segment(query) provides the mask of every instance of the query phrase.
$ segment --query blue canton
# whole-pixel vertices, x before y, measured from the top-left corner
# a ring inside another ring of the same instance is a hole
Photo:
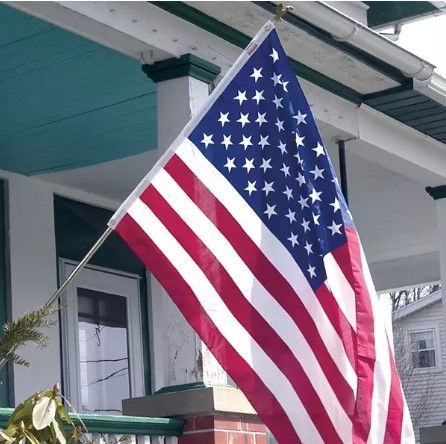
[[[314,290],[327,279],[322,257],[346,242],[345,225],[354,226],[339,187],[331,162],[324,147],[308,104],[278,38],[277,33],[273,30],[244,65],[188,137],[207,158],[226,178],[251,207],[262,221],[290,252],[302,270]]]

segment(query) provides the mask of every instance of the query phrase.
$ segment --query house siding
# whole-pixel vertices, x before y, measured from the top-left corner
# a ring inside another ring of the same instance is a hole
[[[413,419],[417,442],[419,442],[419,427],[439,425],[446,420],[446,341],[441,300],[394,322],[395,346],[395,352],[410,412]],[[402,337],[406,336],[405,351],[410,360],[410,347],[408,337],[409,330],[435,328],[438,335],[437,343],[439,348],[437,352],[437,369],[427,370],[414,370],[407,372],[407,367],[404,363],[404,358],[401,353],[402,347]]]

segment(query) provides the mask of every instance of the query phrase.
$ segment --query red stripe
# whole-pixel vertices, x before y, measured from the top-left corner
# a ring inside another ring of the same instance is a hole
[[[402,427],[404,411],[404,399],[401,386],[400,381],[391,347],[389,344],[388,349],[390,358],[391,372],[391,384],[387,418],[386,425],[386,431],[384,439],[384,443],[400,443],[401,441]]]
[[[153,274],[170,296],[191,325],[226,371],[232,376],[239,387],[245,393],[262,420],[272,432],[279,442],[297,444],[301,442],[285,412],[276,399],[257,375],[220,333],[204,310],[187,283],[175,268],[147,234],[138,226],[130,216],[125,215],[116,227],[118,233]]]
[[[354,394],[333,360],[318,331],[318,327],[294,290],[261,251],[247,235],[236,220],[192,172],[177,155],[173,155],[164,168],[174,179],[190,198],[213,223],[226,238],[257,279],[271,295],[275,297],[278,302],[292,318],[308,342],[337,397],[347,414],[351,414],[354,406]]]
[[[345,226],[347,240],[346,244],[331,252],[355,293],[356,301],[357,362],[355,367],[358,377],[358,385],[354,419],[354,443],[366,443],[369,435],[371,423],[372,401],[374,378],[375,353],[374,318],[370,296],[365,282],[362,268],[361,251],[360,241],[355,230]]]
[[[163,224],[182,246],[201,269],[220,296],[228,308],[250,335],[268,355],[290,382],[324,441],[334,443],[342,443],[341,439],[337,433],[324,406],[301,365],[287,345],[246,299],[228,273],[218,260],[201,240],[172,208],[153,186],[149,186],[143,193],[140,198],[154,213]]]

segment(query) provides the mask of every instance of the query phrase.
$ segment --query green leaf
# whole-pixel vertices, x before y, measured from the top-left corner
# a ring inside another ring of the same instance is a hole
[[[2,430],[0,430],[0,437],[8,443],[13,441],[13,438],[7,434]]]
[[[36,430],[41,430],[47,427],[54,420],[56,412],[56,404],[53,398],[46,397],[42,397],[35,405],[32,412],[32,421],[33,425]]]
[[[65,421],[69,424],[74,426],[74,424],[73,420],[68,412],[65,408],[63,404],[59,399],[55,399],[56,404],[58,413],[61,418],[65,419]]]
[[[56,436],[58,440],[61,444],[66,444],[66,439],[64,434],[59,425],[57,421],[53,420],[51,424]]]
[[[31,444],[40,444],[38,439],[30,432],[25,430],[24,433],[24,435]]]

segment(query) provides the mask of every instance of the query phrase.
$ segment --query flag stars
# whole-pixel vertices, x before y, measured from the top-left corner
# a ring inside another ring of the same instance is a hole
[[[314,180],[316,180],[318,178],[324,178],[322,173],[324,172],[324,169],[319,169],[317,165],[316,165],[314,170],[309,171],[314,175]]]
[[[300,187],[304,184],[306,184],[306,180],[304,175],[302,175],[299,171],[298,176],[296,179],[298,182]]]
[[[284,121],[279,120],[279,118],[277,118],[277,120],[275,124],[277,126],[279,133],[282,131],[284,131]]]
[[[307,255],[314,254],[312,250],[312,244],[308,243],[308,241],[306,241],[306,246],[305,244],[304,248],[307,252]]]
[[[276,205],[272,205],[266,204],[267,208],[264,212],[268,217],[268,221],[273,215],[277,215],[277,212],[275,210]]]
[[[286,239],[289,240],[291,243],[292,247],[296,246],[294,245],[299,245],[299,243],[297,239],[298,237],[298,235],[291,232],[290,235],[290,237]]]
[[[272,49],[272,53],[268,56],[272,57],[273,63],[275,63],[279,58],[278,52],[273,48]]]
[[[284,216],[289,219],[290,224],[291,224],[296,221],[295,214],[296,213],[290,210],[292,209],[288,209],[288,214]]]
[[[258,69],[254,68],[253,69],[253,73],[249,76],[254,78],[255,83],[257,83],[258,79],[263,77],[263,74],[262,76],[261,72],[263,68],[262,67]]]
[[[249,118],[249,113],[243,114],[244,113],[240,113],[240,118],[236,121],[241,124],[242,128],[246,125],[244,124],[250,123]]]
[[[262,158],[262,164],[260,166],[261,169],[263,169],[263,171],[265,174],[267,170],[272,168],[270,164],[271,160],[271,158],[267,159]]]
[[[247,171],[248,174],[252,168],[253,169],[255,168],[254,163],[254,158],[251,159],[245,158],[245,163],[242,168],[245,168]]]
[[[293,116],[294,120],[295,118],[297,122],[295,123],[298,125],[302,123],[305,124],[307,124],[306,120],[307,114],[302,114],[300,110],[299,109],[297,115]]]
[[[226,150],[228,150],[229,145],[233,145],[232,141],[231,140],[232,135],[223,135],[223,142],[222,140],[221,144],[224,145]]]
[[[333,219],[331,226],[326,227],[331,231],[331,235],[333,236],[336,234],[342,234],[340,230],[340,229],[342,226],[342,224],[336,224],[334,220]]]
[[[242,137],[242,141],[240,143],[244,148],[245,151],[248,147],[253,145],[251,141],[252,136],[247,137],[243,135]]]
[[[289,83],[289,81],[282,81],[281,84],[283,88],[284,92],[288,92],[287,86]]]
[[[246,97],[246,91],[238,91],[238,93],[236,97],[234,97],[234,100],[238,100],[239,101],[239,105],[242,105],[243,102],[249,100]]]
[[[281,80],[282,74],[277,75],[274,71],[273,73],[273,77],[272,75],[271,79],[273,82],[275,87],[277,84],[281,84]]]
[[[264,146],[268,146],[271,144],[268,141],[269,136],[264,136],[260,135],[260,140],[258,144],[260,147],[261,145],[262,150],[266,147]]]
[[[307,221],[304,217],[302,220],[301,226],[303,227],[304,231],[305,234],[307,231],[311,231],[310,226],[309,228],[310,221]]]
[[[313,221],[314,225],[320,225],[319,221],[320,215],[321,214],[318,214],[312,213]]]
[[[281,141],[279,141],[279,143],[278,147],[281,151],[281,153],[283,156],[286,152],[287,154],[286,144]]]
[[[281,193],[285,194],[287,196],[287,200],[293,199],[293,193],[292,189],[291,189],[287,186],[286,185],[286,190]]]
[[[272,101],[275,105],[276,107],[276,111],[279,108],[283,108],[283,106],[281,102],[282,102],[283,98],[280,98],[275,95],[274,96],[274,100]]]
[[[252,100],[255,100],[258,106],[261,100],[265,100],[264,95],[263,97],[264,90],[260,91],[257,91],[256,89],[255,94],[252,98]]]
[[[305,146],[303,142],[305,138],[305,136],[300,137],[300,135],[296,132],[295,136],[295,140],[297,148],[299,148],[301,146]]]
[[[319,142],[318,142],[316,147],[311,150],[315,151],[317,159],[320,155],[325,155],[324,148]]]
[[[338,199],[336,198],[335,198],[333,203],[328,204],[333,207],[333,212],[336,213],[336,211],[340,210],[340,204]]]
[[[322,194],[322,190],[321,192],[317,192],[315,188],[313,188],[313,189],[309,195],[312,201],[312,203],[315,203],[317,201],[321,201],[320,195]]]
[[[309,272],[310,278],[316,277],[315,267],[310,265],[309,264],[309,268],[307,270],[308,274]]]
[[[264,181],[264,188],[263,186],[262,191],[264,191],[266,196],[268,196],[270,192],[274,192],[275,191],[273,187],[274,182],[272,181],[270,182]]]
[[[285,164],[286,163],[283,163],[283,167],[279,170],[283,172],[285,177],[290,176],[289,169],[290,167]]]
[[[301,195],[299,200],[298,201],[301,207],[301,211],[302,210],[306,207],[307,208],[309,208],[308,202],[307,204],[309,197],[305,198]]]
[[[230,122],[229,117],[228,119],[229,112],[225,113],[220,112],[220,119],[219,117],[218,122],[220,122],[222,127],[224,127],[225,124]]]
[[[262,113],[257,112],[258,115],[256,120],[254,121],[259,124],[259,127],[261,127],[263,123],[267,123],[267,121],[265,117],[266,115],[266,113],[260,114]]]
[[[208,135],[204,133],[203,134],[203,139],[201,141],[205,146],[206,150],[207,149],[209,145],[214,144],[213,139],[212,141],[213,134]]]
[[[257,190],[256,186],[256,181],[250,182],[249,180],[247,186],[244,190],[248,192],[249,196],[251,196],[252,192],[258,191]]]
[[[231,169],[236,168],[235,162],[235,158],[230,159],[230,158],[227,157],[227,161],[224,167],[228,169],[228,173],[232,172],[231,171]]]

